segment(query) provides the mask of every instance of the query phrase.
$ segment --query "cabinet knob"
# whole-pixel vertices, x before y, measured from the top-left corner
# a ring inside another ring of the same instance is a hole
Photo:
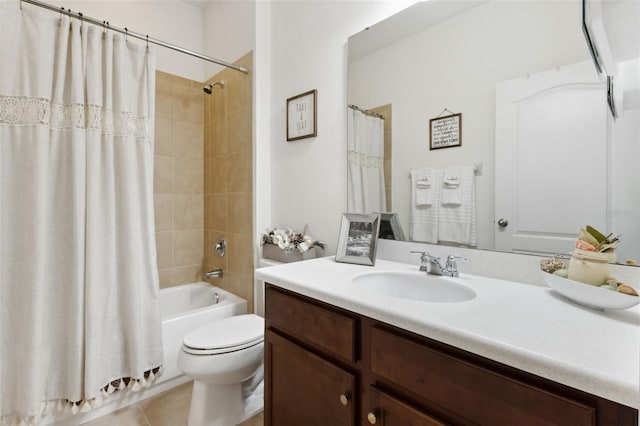
[[[349,401],[349,398],[347,394],[341,394],[339,398],[342,405],[344,406],[348,405]]]
[[[367,415],[367,419],[371,425],[376,424],[377,420],[376,416],[374,413],[370,412]]]

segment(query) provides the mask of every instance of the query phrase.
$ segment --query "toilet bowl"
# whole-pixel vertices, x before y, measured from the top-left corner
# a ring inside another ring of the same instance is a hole
[[[264,319],[253,314],[230,317],[210,322],[195,329],[184,336],[182,349],[178,357],[178,367],[188,376],[194,379],[194,384],[188,422],[188,426],[231,426],[240,423],[244,416],[244,401],[247,395],[261,383],[263,371],[264,327]]]

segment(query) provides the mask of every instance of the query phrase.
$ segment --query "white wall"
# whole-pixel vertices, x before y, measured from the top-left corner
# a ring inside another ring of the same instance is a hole
[[[260,14],[259,19],[271,18],[270,45],[271,53],[270,57],[271,87],[270,99],[257,99],[259,110],[269,111],[271,128],[268,134],[257,134],[256,144],[270,143],[270,163],[271,193],[269,198],[270,212],[265,213],[256,205],[256,216],[270,214],[270,226],[289,226],[300,232],[307,223],[311,235],[328,243],[328,254],[335,253],[341,215],[347,208],[346,173],[346,44],[349,36],[387,17],[416,1],[388,1],[384,2],[346,1],[276,1],[271,4],[269,13]],[[312,89],[318,89],[318,137],[293,142],[286,142],[286,99]]]
[[[256,2],[247,0],[236,1],[211,1],[206,4],[203,14],[204,20],[204,53],[217,59],[232,63],[249,52],[254,50],[256,41],[255,37],[256,31],[255,19],[256,7]],[[223,67],[205,61],[205,80],[220,71]]]
[[[55,4],[81,12],[85,15],[100,20],[107,20],[113,25],[131,30],[196,52],[203,53],[203,44],[204,40],[202,10],[198,7],[182,1],[173,0],[157,1],[121,1],[117,0],[67,1],[58,0]],[[156,66],[159,70],[198,81],[204,81],[204,61],[172,50],[156,46]],[[29,4],[23,7],[36,7]]]
[[[410,200],[409,170],[426,166],[442,168],[450,165],[483,162],[483,174],[476,179],[477,194],[478,248],[494,249],[494,189],[495,83],[589,59],[587,48],[579,26],[581,9],[579,2],[502,1],[486,3],[395,44],[374,52],[349,64],[349,102],[366,109],[391,103],[393,111],[392,209],[399,214],[402,226],[408,231]],[[462,147],[429,151],[429,119],[437,116],[445,108],[462,114]]]

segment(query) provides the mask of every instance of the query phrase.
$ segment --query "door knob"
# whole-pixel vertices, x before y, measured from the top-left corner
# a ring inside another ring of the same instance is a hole
[[[500,228],[504,228],[508,226],[508,220],[504,218],[500,218],[499,220],[498,218],[497,224]]]
[[[376,424],[377,420],[376,416],[374,413],[370,412],[367,415],[367,419],[371,425]]]

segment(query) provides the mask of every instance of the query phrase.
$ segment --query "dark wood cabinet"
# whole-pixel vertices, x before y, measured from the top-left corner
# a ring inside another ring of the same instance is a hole
[[[265,333],[265,426],[359,425],[412,426],[470,425],[504,426],[638,426],[638,410],[568,387],[514,368],[307,297],[267,284],[265,313],[267,329]]]
[[[340,426],[352,426],[356,424],[355,404],[352,399],[356,388],[356,376],[342,369],[267,329],[265,337],[265,355],[267,360],[265,374],[268,385],[269,417],[274,420],[270,423],[275,425]]]

